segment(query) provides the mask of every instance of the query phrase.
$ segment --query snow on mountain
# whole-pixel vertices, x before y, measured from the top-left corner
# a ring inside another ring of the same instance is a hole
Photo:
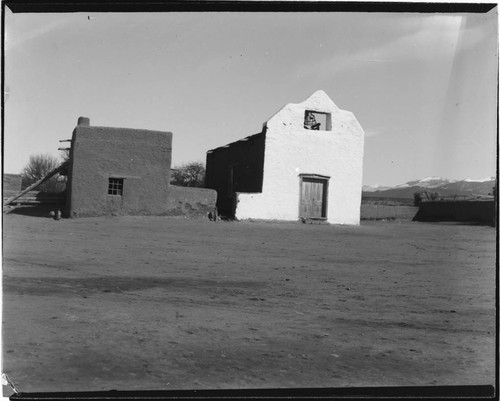
[[[374,185],[364,185],[362,189],[364,193],[365,192],[369,192],[378,191],[389,189],[393,187],[387,186],[383,186],[376,184]]]
[[[455,181],[439,177],[434,176],[432,177],[428,177],[421,179],[409,181],[403,184],[399,184],[394,186],[381,186],[377,184],[372,186],[364,186],[362,190],[370,191],[374,191],[391,189],[402,188],[408,188],[417,186],[424,188],[433,188],[455,182]]]
[[[491,194],[495,185],[495,178],[476,180],[467,179],[463,180],[451,180],[440,177],[426,177],[426,178],[415,180],[402,184],[391,187],[375,186],[364,186],[363,189],[364,196],[379,197],[412,198],[415,192],[421,192],[425,191],[436,192],[443,196],[464,195],[486,195]]]
[[[462,181],[469,182],[483,182],[494,181],[495,179],[495,177],[487,177],[489,178],[477,179],[465,179]]]
[[[451,183],[456,181],[445,179],[445,178],[433,176],[434,177],[427,177],[422,179],[410,181],[398,187],[410,187],[417,186],[425,188],[434,188]]]

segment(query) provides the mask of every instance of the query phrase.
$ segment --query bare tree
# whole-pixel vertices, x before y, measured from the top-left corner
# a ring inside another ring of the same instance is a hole
[[[38,181],[60,165],[63,163],[60,160],[53,156],[48,154],[39,154],[30,156],[29,162],[23,169],[21,172],[22,180],[22,187],[25,188]],[[61,192],[65,190],[65,180],[60,178],[60,176],[56,175],[40,185],[37,189],[42,192],[53,193]]]
[[[205,168],[202,162],[191,162],[177,167],[172,169],[171,180],[171,184],[180,186],[193,187],[204,187],[205,173]]]

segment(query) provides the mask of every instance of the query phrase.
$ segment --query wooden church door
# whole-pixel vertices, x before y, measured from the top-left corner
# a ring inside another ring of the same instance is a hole
[[[328,180],[324,178],[319,178],[311,176],[303,176],[301,180],[300,205],[299,217],[304,218],[310,218],[319,219],[326,218],[327,194]]]

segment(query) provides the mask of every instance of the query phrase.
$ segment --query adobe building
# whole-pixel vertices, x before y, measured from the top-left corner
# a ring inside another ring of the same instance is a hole
[[[170,177],[172,146],[172,133],[168,132],[121,128],[91,126],[88,118],[80,117],[72,135],[68,171],[67,191],[65,213],[66,217],[81,217],[105,215],[169,215],[204,216],[215,209],[216,192],[208,189],[177,187],[170,184]]]
[[[217,205],[219,212],[240,219],[315,220],[338,224],[359,224],[362,186],[362,173],[364,138],[363,129],[351,112],[339,109],[324,91],[318,91],[300,104],[289,103],[264,123],[262,132],[207,152],[206,175],[206,187],[217,190],[218,196]]]

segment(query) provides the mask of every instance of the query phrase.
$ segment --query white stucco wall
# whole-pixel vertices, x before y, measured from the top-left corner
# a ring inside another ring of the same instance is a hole
[[[329,176],[327,218],[328,222],[338,224],[359,224],[362,186],[362,169],[364,138],[364,132],[357,120],[351,112],[340,110],[323,91],[317,91],[304,102],[297,104],[288,104],[271,118],[267,123],[265,150],[263,185],[262,193],[238,193],[235,217],[239,219],[262,219],[295,220],[299,218],[300,174],[314,174]],[[305,110],[331,113],[331,131],[316,131],[303,128]]]

